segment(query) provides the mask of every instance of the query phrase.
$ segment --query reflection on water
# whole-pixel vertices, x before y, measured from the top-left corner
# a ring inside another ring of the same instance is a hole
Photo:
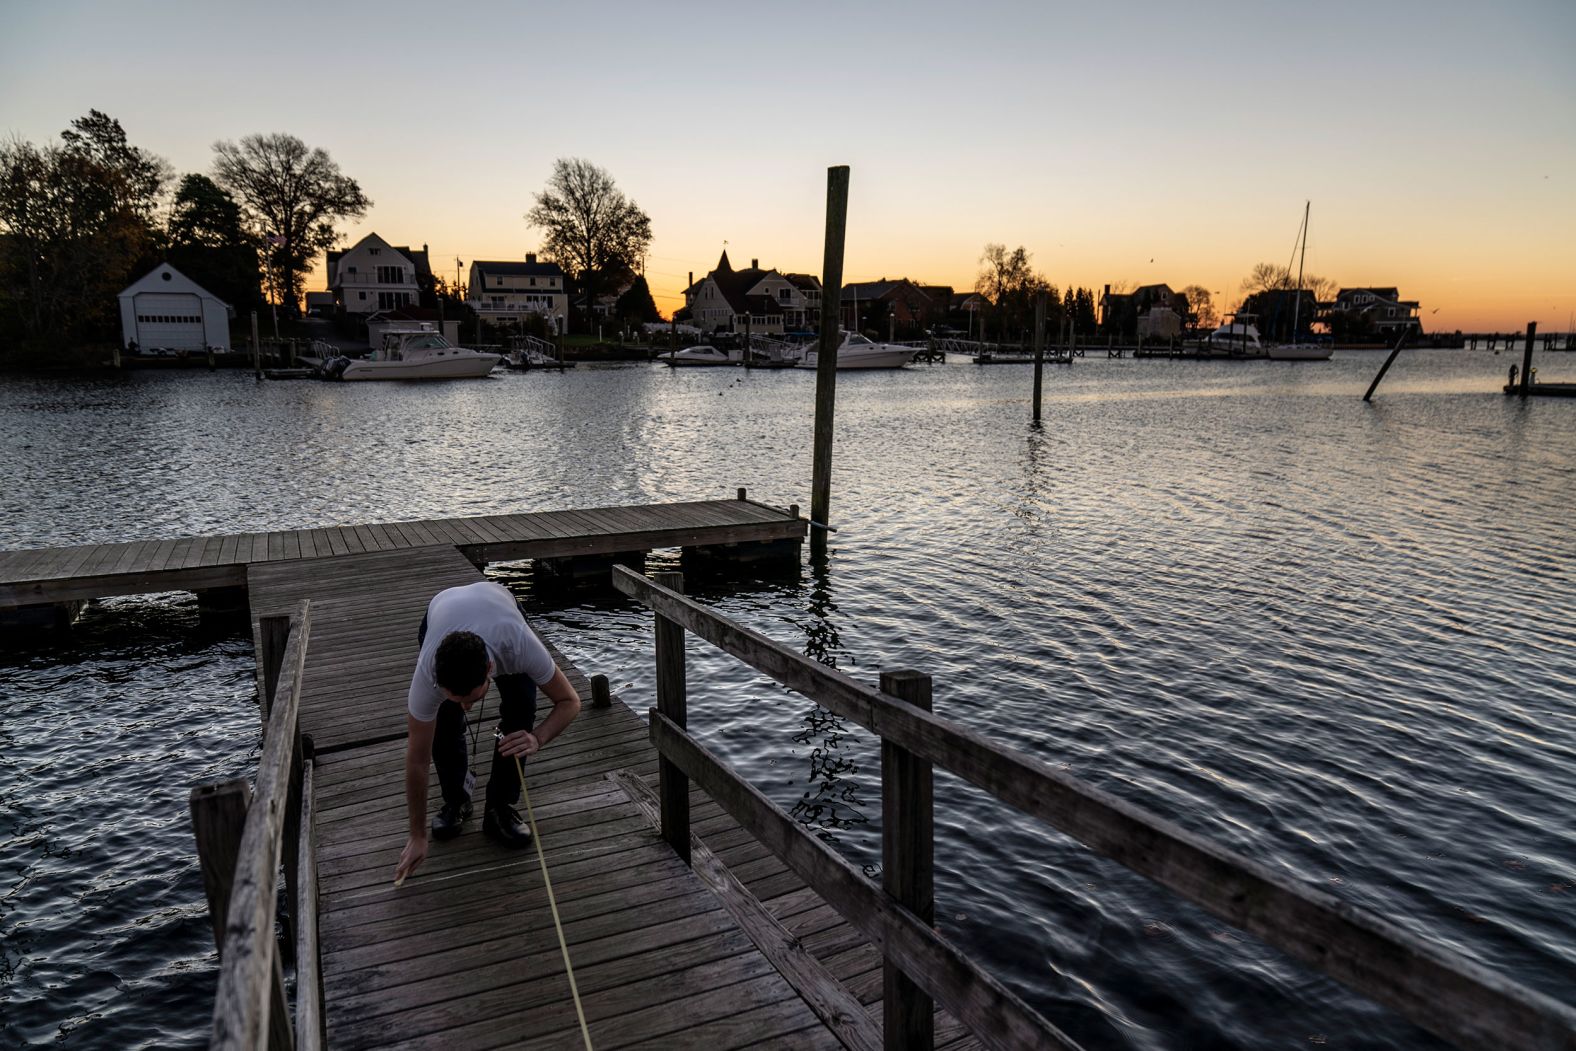
[[[937,711],[1558,998],[1576,964],[1576,827],[1576,586],[1569,509],[1576,504],[1576,404],[1493,396],[1503,375],[1492,354],[1403,354],[1371,406],[1359,401],[1383,356],[1340,354],[1326,366],[1087,359],[1047,374],[1043,429],[1029,428],[1029,367],[959,365],[840,377],[830,556],[800,574],[758,581],[691,578],[698,600],[871,686],[883,668],[914,668],[933,676]],[[435,385],[258,384],[237,374],[131,375],[76,381],[12,377],[0,389],[0,508],[13,546],[727,496],[740,484],[764,502],[808,504],[814,376],[634,367]],[[186,820],[185,789],[253,767],[257,727],[245,640],[202,639],[188,595],[96,603],[69,644],[0,652],[0,1042],[159,1047],[201,1044],[213,957]],[[936,788],[938,918],[943,930],[1081,1042],[1097,1048],[1432,1046],[1417,1030],[941,773]],[[873,738],[695,639],[688,640],[690,730],[868,872],[879,860],[879,746]],[[534,592],[522,567],[495,567],[556,645],[643,712],[655,697],[650,616],[617,596],[556,598]]]

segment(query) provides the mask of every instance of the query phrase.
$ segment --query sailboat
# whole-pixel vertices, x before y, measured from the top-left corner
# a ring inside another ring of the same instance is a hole
[[[1305,214],[1301,230],[1298,278],[1294,304],[1294,314],[1292,330],[1292,344],[1269,344],[1264,347],[1265,355],[1272,360],[1306,361],[1327,360],[1331,357],[1333,347],[1327,345],[1303,344],[1298,343],[1301,297],[1309,216],[1311,209],[1311,202],[1305,202]]]

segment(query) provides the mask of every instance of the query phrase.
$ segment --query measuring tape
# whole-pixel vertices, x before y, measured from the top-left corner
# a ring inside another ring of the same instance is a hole
[[[523,768],[519,756],[514,756],[523,798],[544,881],[554,924],[566,969],[568,979],[586,1050],[594,1051],[575,978],[544,854],[523,772]]]

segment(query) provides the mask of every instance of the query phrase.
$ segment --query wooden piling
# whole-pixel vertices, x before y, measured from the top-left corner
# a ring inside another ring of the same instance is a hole
[[[830,518],[830,500],[837,356],[841,315],[841,290],[850,170],[845,164],[828,168],[827,189],[826,231],[822,271],[823,301],[818,349],[814,436],[811,516],[812,524],[812,557],[825,556]]]
[[[263,379],[257,312],[251,311],[251,340],[255,378],[259,380]]]
[[[1041,425],[1043,364],[1044,354],[1044,330],[1046,310],[1046,294],[1042,293],[1037,297],[1035,309],[1034,350],[1033,406],[1032,423],[1036,428]]]
[[[1369,403],[1377,387],[1396,358],[1405,342],[1406,336],[1404,330],[1365,394],[1363,400]]]
[[[1519,395],[1523,400],[1528,396],[1530,384],[1531,367],[1536,331],[1536,321],[1529,321],[1527,327],[1519,391]]]
[[[611,708],[611,697],[608,677],[602,674],[591,675],[590,681],[592,696],[592,708],[597,709]]]
[[[890,898],[928,925],[934,926],[933,787],[931,762],[884,738],[882,742],[882,884]],[[933,1002],[890,956],[884,959],[883,1019],[885,1047],[891,1051],[910,1049],[928,1051],[933,1045]],[[928,713],[932,710],[932,683],[930,677],[914,671],[891,671],[880,674],[880,691]]]
[[[687,727],[687,692],[684,641],[685,633],[681,626],[660,613],[655,613],[656,691],[657,710],[680,727]],[[661,809],[663,837],[687,865],[691,863],[689,797],[689,778],[665,757],[659,760],[659,797]],[[677,592],[683,592],[683,573],[663,572],[650,575],[653,582]]]

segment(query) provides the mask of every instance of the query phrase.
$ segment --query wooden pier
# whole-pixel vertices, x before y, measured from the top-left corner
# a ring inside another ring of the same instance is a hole
[[[632,554],[667,547],[748,555],[753,547],[802,541],[807,525],[794,508],[780,509],[745,499],[741,490],[739,499],[643,505],[303,529],[63,547],[0,551],[0,609],[56,604],[111,596],[171,591],[213,592],[247,587],[250,568],[259,564],[435,547],[452,548],[478,567],[493,562],[532,559],[550,562]]]
[[[618,556],[651,548],[797,543],[806,525],[795,512],[744,501],[740,500],[251,535],[234,537],[18,553],[7,587],[33,600],[214,580],[245,589],[253,617],[264,731],[257,778],[194,788],[191,815],[221,964],[209,1045],[215,1049],[703,1046],[707,1048],[1075,1048],[1073,1041],[949,941],[934,919],[932,767],[941,768],[1463,1047],[1576,1048],[1576,1009],[1516,985],[1440,946],[1287,877],[1277,868],[1235,854],[933,712],[928,675],[887,670],[877,686],[860,683],[683,596],[681,575],[612,570],[612,583],[655,613],[656,705],[644,720],[555,650],[552,654],[582,699],[581,716],[524,768],[541,853],[508,850],[481,835],[477,818],[456,840],[432,843],[426,863],[400,888],[391,881],[407,832],[403,779],[405,700],[422,612],[436,590],[481,579],[479,564],[492,558]],[[882,738],[882,871],[878,882],[847,862],[689,734],[684,649],[690,633]],[[498,707],[489,697],[472,721],[481,730]],[[288,882],[285,913],[277,914],[279,869]],[[274,930],[281,919],[290,941],[282,952]],[[485,780],[487,744],[472,765]]]

